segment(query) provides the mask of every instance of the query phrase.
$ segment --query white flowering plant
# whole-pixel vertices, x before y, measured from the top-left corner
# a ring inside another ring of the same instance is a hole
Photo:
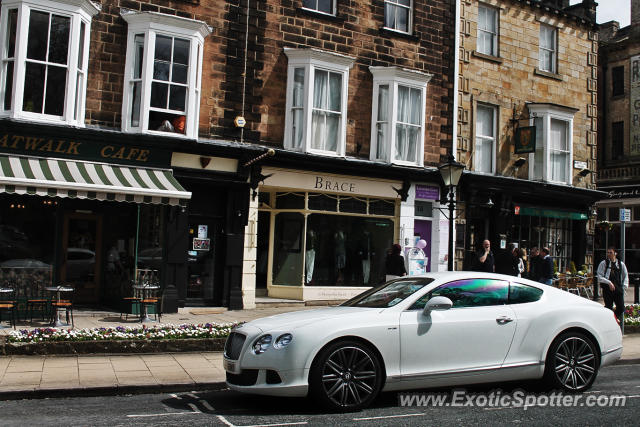
[[[8,343],[34,343],[60,341],[96,341],[119,340],[162,340],[198,338],[226,338],[237,323],[227,323],[221,324],[207,323],[205,324],[183,324],[177,325],[169,324],[149,326],[143,325],[139,327],[123,326],[118,326],[114,328],[72,329],[50,328],[39,328],[28,330],[11,331],[7,338]]]
[[[624,324],[627,325],[640,326],[640,304],[629,304],[631,305],[626,305],[624,315]]]

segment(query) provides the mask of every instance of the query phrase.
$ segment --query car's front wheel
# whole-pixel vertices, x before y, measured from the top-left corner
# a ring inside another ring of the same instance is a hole
[[[383,380],[383,370],[378,356],[370,346],[356,341],[346,340],[333,343],[326,347],[319,353],[312,366],[310,374],[310,393],[324,406],[334,410],[343,411],[358,410],[367,406],[376,398],[382,386]]]
[[[545,366],[545,381],[551,387],[573,392],[580,392],[589,389],[596,378],[600,362],[599,355],[596,345],[591,338],[579,332],[567,332],[556,338],[550,347]]]

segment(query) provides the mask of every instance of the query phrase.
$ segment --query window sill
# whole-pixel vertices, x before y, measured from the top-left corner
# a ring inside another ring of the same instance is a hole
[[[187,140],[197,140],[197,137],[190,137],[184,134],[179,133],[149,130],[145,131],[137,129],[129,129],[127,130],[123,129],[123,133],[131,134],[154,135],[152,136],[166,137]]]
[[[534,75],[535,75],[552,79],[559,81],[563,81],[564,80],[562,75],[555,73],[545,71],[538,69],[540,68],[535,68],[534,71]]]
[[[503,59],[497,56],[489,55],[477,52],[476,50],[472,51],[472,56],[476,57],[480,59],[486,60],[494,63],[501,64],[503,63]]]
[[[419,34],[412,34],[396,30],[386,27],[382,26],[379,30],[382,36],[403,38],[411,41],[418,42],[421,40]]]
[[[341,16],[330,14],[323,12],[305,8],[297,8],[296,10],[298,15],[301,15],[311,17],[324,19],[329,21],[342,23],[345,22],[345,18]]]

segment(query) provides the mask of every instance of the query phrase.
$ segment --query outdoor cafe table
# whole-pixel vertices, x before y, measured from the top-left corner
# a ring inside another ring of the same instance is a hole
[[[60,301],[60,294],[64,292],[73,292],[74,289],[70,287],[60,286],[55,286],[51,287],[46,287],[45,290],[52,292],[56,292],[56,297],[58,304]],[[58,327],[65,326],[69,326],[69,324],[61,321],[59,314],[59,309],[60,308],[56,307],[56,317],[54,321],[50,326]]]
[[[161,286],[155,285],[134,285],[132,288],[137,289],[142,291],[142,301],[150,297],[149,292],[159,290]],[[141,302],[140,317],[140,323],[154,322],[151,318],[148,317],[146,306],[145,304]]]
[[[10,293],[14,292],[14,289],[10,288],[0,288],[0,293]],[[6,329],[10,327],[6,326],[0,325],[0,329]]]

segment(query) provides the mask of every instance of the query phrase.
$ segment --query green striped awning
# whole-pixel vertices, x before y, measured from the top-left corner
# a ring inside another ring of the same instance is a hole
[[[69,160],[0,155],[0,192],[101,200],[125,201],[140,203],[183,205],[191,198],[191,193],[186,191],[175,178],[170,170],[146,168]]]

